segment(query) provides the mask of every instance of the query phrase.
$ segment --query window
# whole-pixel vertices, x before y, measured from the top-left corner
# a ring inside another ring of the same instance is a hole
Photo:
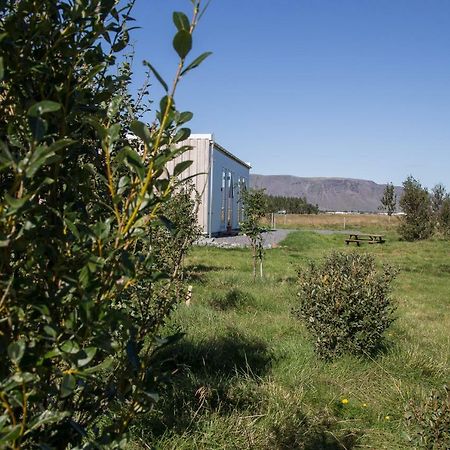
[[[226,195],[226,179],[227,173],[226,169],[222,169],[221,193],[221,223],[225,223],[225,215]]]

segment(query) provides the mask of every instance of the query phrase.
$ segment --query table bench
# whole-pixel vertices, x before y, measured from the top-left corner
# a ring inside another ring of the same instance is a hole
[[[356,243],[358,247],[359,245],[360,247],[360,243],[379,244],[381,244],[385,242],[384,235],[374,234],[368,234],[350,233],[348,239],[344,239],[347,245],[350,243]]]

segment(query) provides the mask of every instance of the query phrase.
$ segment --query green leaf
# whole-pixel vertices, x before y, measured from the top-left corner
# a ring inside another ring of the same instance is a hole
[[[58,111],[61,107],[61,104],[58,103],[53,101],[45,100],[44,101],[38,102],[31,106],[28,110],[28,116],[34,117],[38,117],[45,113]]]
[[[66,217],[64,217],[64,222],[67,227],[72,233],[75,237],[76,239],[80,239],[80,234],[75,224],[70,220]]]
[[[54,338],[58,337],[57,336],[57,331],[52,327],[48,325],[45,325],[44,328],[44,332],[45,330],[46,334]]]
[[[70,340],[66,340],[60,347],[60,348],[62,352],[70,354],[74,354],[78,353],[80,349],[78,343],[75,341]]]
[[[169,109],[170,112],[170,109],[173,109],[174,105],[174,103],[173,99],[169,96],[165,96],[161,98],[160,103],[160,107],[161,115],[163,115],[166,111],[170,100],[170,104],[171,108]]]
[[[79,356],[78,355],[77,363],[78,367],[82,367],[86,365],[90,362],[91,362],[95,355],[97,351],[97,348],[93,347],[89,347],[82,349]]]
[[[25,343],[23,340],[19,340],[9,344],[7,351],[8,351],[8,355],[12,362],[18,364],[22,358],[24,354],[25,350]]]
[[[54,148],[58,148],[58,146],[53,147],[49,147],[42,145],[36,148],[31,157],[26,168],[25,173],[27,178],[32,178],[39,169],[43,166],[51,163],[60,158],[59,156],[57,157],[53,149]],[[60,148],[65,147],[62,143]]]
[[[167,229],[171,234],[174,234],[175,232],[175,226],[173,222],[165,216],[163,215],[158,216],[158,217],[161,222]]]
[[[56,153],[60,150],[65,148],[75,143],[76,141],[72,139],[68,138],[64,138],[54,142],[47,148],[51,151]]]
[[[167,84],[161,76],[156,70],[148,61],[144,60],[143,63],[143,64],[147,66],[155,76],[166,92],[168,92],[168,86]]]
[[[44,354],[44,359],[50,359],[61,355],[61,351],[57,348],[53,349]]]
[[[3,57],[0,57],[0,81],[2,81],[4,77],[4,68]]]
[[[121,102],[123,98],[119,96],[115,96],[108,105],[107,114],[108,119],[112,119],[115,118],[119,111]]]
[[[61,398],[65,398],[71,395],[75,389],[76,387],[76,378],[71,374],[67,374],[66,372],[63,377],[60,388],[61,396]]]
[[[124,30],[121,35],[118,41],[111,47],[114,52],[119,52],[125,48],[128,44],[129,40],[129,33],[125,30]]]
[[[191,130],[188,128],[183,128],[179,129],[174,138],[174,142],[177,143],[185,140],[188,139],[191,133]]]
[[[47,131],[48,126],[47,122],[39,117],[31,116],[28,119],[29,126],[32,134],[33,139],[37,142],[41,141]]]
[[[186,160],[188,161],[183,161],[177,164],[176,165],[173,172],[173,176],[176,176],[182,173],[183,172],[193,164],[193,161],[191,160]]]
[[[132,170],[138,175],[141,180],[145,177],[145,170],[144,165],[140,156],[136,151],[129,147],[125,147],[122,151],[124,155],[123,157],[126,165],[128,167]]]
[[[160,397],[158,393],[149,392],[143,391],[143,393],[147,398],[149,400],[153,403],[155,403],[159,401]]]
[[[208,57],[213,53],[211,52],[205,52],[199,56],[192,61],[181,73],[180,76],[182,76],[188,72],[189,71],[197,67]]]
[[[21,424],[17,425],[11,425],[4,428],[3,427],[2,433],[3,435],[4,436],[0,437],[0,444],[5,444],[9,442],[13,442],[17,440],[21,433]],[[10,448],[14,448],[12,445]]]
[[[34,430],[44,425],[52,423],[59,422],[71,414],[67,411],[62,411],[64,412],[56,411],[46,410],[38,416],[28,422],[28,429]]]
[[[116,142],[119,138],[120,136],[120,132],[121,126],[119,123],[115,123],[108,128],[108,135],[110,139],[111,144],[112,143]]]
[[[8,421],[8,417],[7,415],[4,415],[0,416],[0,433],[1,431],[7,423]]]
[[[0,169],[12,166],[15,167],[16,163],[15,159],[9,150],[9,149],[5,142],[0,142]]]
[[[147,146],[151,146],[151,136],[150,131],[146,124],[140,121],[135,120],[131,122],[130,127],[132,132],[142,140]]]
[[[173,47],[181,59],[183,59],[187,56],[190,51],[192,47],[192,37],[190,33],[183,29],[178,31],[175,36],[173,40]]]
[[[93,367],[88,368],[83,370],[83,374],[87,375],[95,373],[99,371],[106,370],[108,370],[112,365],[114,361],[113,357],[108,357],[101,363]]]
[[[99,220],[98,222],[93,225],[92,230],[97,238],[101,240],[105,240],[109,237],[111,230],[111,224],[112,220],[113,219],[109,218],[104,221]]]
[[[5,195],[5,199],[8,205],[9,205],[8,214],[9,215],[16,213],[24,206],[29,199],[29,196],[26,196],[19,199],[12,197],[7,193]]]
[[[186,112],[181,112],[178,119],[178,124],[180,125],[190,121],[193,117],[193,113],[188,111],[184,111]]]
[[[89,284],[90,280],[90,271],[88,265],[86,265],[80,270],[78,278],[80,283],[83,288],[87,288]]]
[[[117,193],[118,194],[120,195],[124,193],[129,186],[131,181],[130,177],[126,176],[123,176],[119,179]]]
[[[184,30],[189,31],[190,29],[190,22],[187,16],[182,12],[174,12],[173,15],[173,21],[178,30]]]

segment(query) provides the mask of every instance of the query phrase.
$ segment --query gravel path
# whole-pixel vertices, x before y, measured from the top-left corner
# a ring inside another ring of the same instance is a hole
[[[201,238],[197,243],[197,245],[204,246],[212,246],[224,248],[243,248],[249,246],[249,240],[247,236],[241,235],[231,236],[211,238]],[[263,233],[263,244],[264,248],[273,248],[288,235],[292,231],[296,230],[287,230],[281,229]]]

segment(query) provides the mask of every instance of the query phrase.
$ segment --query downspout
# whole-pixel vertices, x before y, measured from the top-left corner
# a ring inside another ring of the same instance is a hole
[[[209,157],[210,158],[209,165],[209,191],[208,206],[209,210],[208,215],[208,233],[210,239],[212,236],[212,210],[213,182],[213,171],[214,167],[213,163],[214,161],[213,159],[214,141],[213,139],[210,140]]]

